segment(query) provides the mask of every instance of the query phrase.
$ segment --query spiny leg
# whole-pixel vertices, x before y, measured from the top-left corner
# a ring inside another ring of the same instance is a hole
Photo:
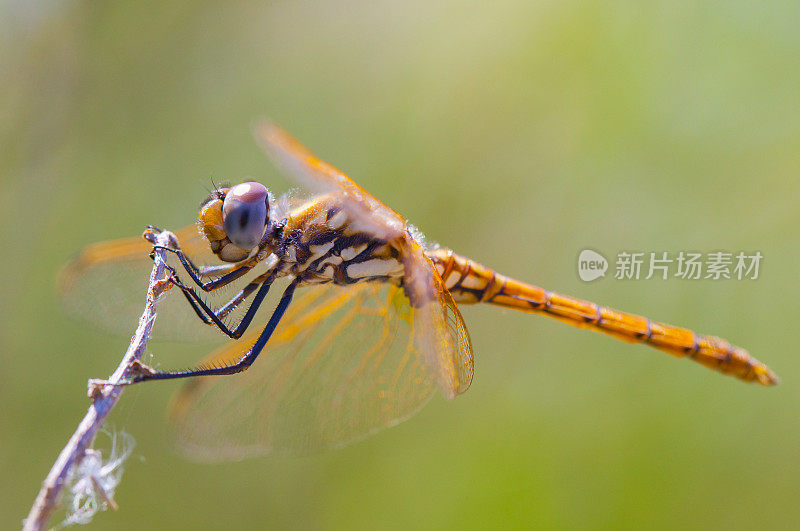
[[[175,237],[167,246],[155,245],[155,239],[145,236],[147,240],[154,244],[153,249],[164,249],[165,251],[178,254],[176,251],[180,251],[179,256],[183,256],[182,265],[189,271],[193,272],[197,277],[202,278],[217,277],[230,272],[238,267],[236,263],[228,263],[216,265],[205,265],[197,266],[183,251],[180,246],[180,242]],[[152,225],[148,225],[145,234],[159,234],[164,230]],[[151,258],[154,256],[151,252]]]
[[[236,339],[240,338],[248,328],[267,294],[275,277],[274,271],[266,273],[256,278],[219,309],[215,311],[206,304],[193,288],[183,285],[173,267],[167,266],[172,274],[170,279],[172,283],[180,289],[196,314],[205,324],[215,325],[224,333],[230,337]],[[231,312],[236,306],[253,292],[258,287],[258,291],[242,319],[232,331],[221,319]]]
[[[244,275],[254,267],[255,263],[249,260],[243,265],[232,264],[225,264],[214,266],[204,266],[198,267],[189,259],[181,249],[159,246],[154,246],[154,249],[162,249],[168,252],[175,254],[193,281],[202,289],[207,292],[212,291],[228,284]],[[213,276],[221,273],[225,273],[221,277],[205,282],[202,281],[200,277]]]
[[[256,283],[251,283],[246,286],[214,312],[217,318],[224,319],[249,296],[255,291],[258,286]],[[195,300],[191,295],[182,290],[182,293],[198,317],[204,324],[211,325],[217,324],[209,317],[207,313]]]
[[[197,368],[192,370],[159,372],[159,371],[143,372],[133,377],[132,383],[136,383],[151,380],[162,380],[214,375],[222,375],[233,374],[247,370],[264,348],[285,312],[292,299],[294,291],[299,283],[297,278],[287,287],[266,326],[259,336],[255,343],[240,360],[229,365],[207,368]]]

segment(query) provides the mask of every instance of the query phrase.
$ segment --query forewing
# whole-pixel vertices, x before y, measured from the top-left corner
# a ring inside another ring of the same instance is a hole
[[[119,239],[96,243],[88,246],[78,256],[63,267],[58,277],[58,286],[63,304],[67,312],[113,333],[131,334],[144,307],[149,276],[154,263],[149,256],[153,245],[140,237]],[[170,289],[159,299],[157,324],[154,328],[154,337],[164,339],[199,340],[222,336],[220,332],[204,324],[199,320],[178,289]],[[196,264],[211,264],[220,263],[210,250],[207,242],[199,233],[196,225],[190,225],[176,232],[180,246]],[[211,305],[217,306],[236,292],[237,288],[230,286],[208,295],[203,294]],[[177,259],[170,254],[167,261],[180,272],[184,270]],[[185,271],[181,278],[190,283]]]
[[[250,368],[242,374],[193,379],[174,399],[172,417],[180,447],[189,455],[201,459],[234,459],[271,453],[309,453],[321,449],[345,445],[405,419],[420,409],[432,395],[437,386],[415,346],[413,327],[417,320],[402,288],[387,284],[366,283],[347,287],[328,285],[301,289],[262,353]],[[239,341],[221,348],[206,360],[206,365],[218,365],[238,359],[252,344],[260,331],[256,331]]]
[[[405,228],[405,220],[397,213],[354,182],[339,169],[319,158],[290,134],[274,123],[264,121],[257,124],[253,132],[257,141],[279,168],[287,175],[303,187],[316,194],[332,193],[342,195],[353,216],[377,234],[387,237],[388,233],[400,234]]]

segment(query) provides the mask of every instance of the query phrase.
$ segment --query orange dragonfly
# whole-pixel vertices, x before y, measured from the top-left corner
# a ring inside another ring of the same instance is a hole
[[[419,234],[399,215],[273,123],[261,123],[255,130],[256,139],[281,168],[312,194],[311,199],[275,198],[262,184],[251,182],[215,188],[201,205],[198,223],[176,232],[179,245],[171,249],[171,281],[185,297],[168,292],[159,307],[159,327],[167,336],[201,338],[204,330],[217,330],[232,338],[193,369],[177,371],[146,370],[132,381],[191,378],[172,403],[171,416],[183,449],[200,458],[236,458],[273,452],[303,452],[346,444],[411,416],[438,390],[451,399],[467,390],[473,378],[473,354],[469,335],[457,304],[485,303],[548,316],[578,327],[590,328],[629,342],[640,342],[749,382],[772,385],[778,380],[769,368],[727,341],[563,295],[513,279],[444,248],[423,246]],[[131,281],[145,282],[150,246],[141,239],[133,238],[92,244],[62,271],[61,287],[66,305],[75,312],[111,329],[139,314],[139,301],[127,297],[144,289],[129,289]],[[272,284],[284,284],[280,297],[269,297]],[[262,329],[246,332],[253,322],[267,322]],[[245,282],[235,294],[226,288]],[[270,317],[258,312],[273,307]],[[197,317],[210,327],[197,327]]]

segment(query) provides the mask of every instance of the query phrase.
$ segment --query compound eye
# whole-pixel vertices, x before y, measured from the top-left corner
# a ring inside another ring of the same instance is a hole
[[[249,250],[257,246],[264,234],[268,213],[268,191],[262,184],[254,182],[245,182],[231,187],[225,197],[222,210],[223,226],[230,241],[240,248]]]

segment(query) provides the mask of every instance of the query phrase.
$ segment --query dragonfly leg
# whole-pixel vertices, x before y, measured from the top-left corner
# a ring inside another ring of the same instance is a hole
[[[207,292],[212,291],[218,288],[226,285],[242,276],[252,269],[255,264],[249,261],[242,265],[231,264],[231,265],[226,264],[218,266],[207,266],[197,267],[186,255],[182,250],[169,247],[159,246],[154,246],[154,249],[162,249],[168,252],[175,254],[193,281],[202,289]],[[205,282],[200,277],[216,275],[216,274],[224,273],[221,277]]]
[[[179,251],[182,256],[182,263],[187,269],[192,271],[197,277],[204,278],[222,275],[236,268],[236,264],[225,264],[210,266],[206,265],[196,266],[192,260],[187,256],[183,252],[180,246],[180,243],[176,237],[169,242],[166,246],[156,245],[155,236],[165,231],[153,225],[148,225],[144,235],[145,239],[153,243],[153,250],[158,249],[163,249],[168,252],[174,252]],[[153,252],[150,257],[153,258]]]
[[[258,286],[256,283],[250,283],[215,311],[211,311],[218,319],[222,320],[244,301],[248,297],[252,294]],[[211,325],[216,325],[215,321],[209,317],[209,313],[200,306],[195,300],[192,295],[180,288],[187,301],[197,316],[204,324]]]
[[[300,282],[296,279],[287,287],[266,326],[254,344],[240,360],[229,365],[214,367],[200,367],[191,370],[173,371],[163,371],[147,370],[134,377],[131,383],[136,383],[144,381],[174,379],[201,376],[233,374],[247,370],[264,348],[285,312],[292,299],[295,289]]]
[[[204,323],[216,325],[221,331],[230,337],[236,339],[240,338],[249,326],[267,294],[275,277],[275,272],[268,272],[256,278],[220,308],[215,311],[207,305],[194,289],[184,285],[177,276],[177,272],[170,266],[166,266],[172,273],[170,281],[180,289],[197,315]],[[221,320],[258,287],[258,291],[242,319],[232,330]]]

